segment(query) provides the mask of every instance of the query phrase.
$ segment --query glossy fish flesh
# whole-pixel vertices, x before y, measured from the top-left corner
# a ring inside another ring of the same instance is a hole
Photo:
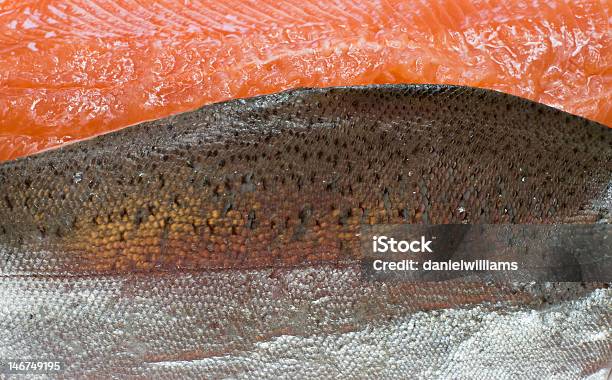
[[[400,83],[454,84],[493,89],[524,97],[612,126],[612,51],[610,35],[610,2],[598,0],[542,0],[497,2],[478,0],[322,0],[241,0],[145,1],[123,0],[15,0],[0,2],[0,162],[149,120],[191,110],[218,101],[273,93],[291,88]]]

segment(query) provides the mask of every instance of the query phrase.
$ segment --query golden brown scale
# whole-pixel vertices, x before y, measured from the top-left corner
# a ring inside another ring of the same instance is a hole
[[[348,262],[359,258],[358,235],[360,225],[387,223],[548,223],[586,218],[590,223],[609,214],[607,194],[612,176],[612,131],[603,126],[536,103],[492,91],[447,86],[376,86],[356,88],[301,90],[208,106],[196,111],[148,123],[0,166],[0,251],[6,271],[21,269],[29,257],[54,258],[44,270],[110,271],[241,268]]]

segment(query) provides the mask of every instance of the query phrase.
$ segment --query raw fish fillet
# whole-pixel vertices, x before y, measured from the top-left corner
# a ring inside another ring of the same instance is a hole
[[[602,379],[612,356],[612,292],[605,283],[499,283],[460,281],[410,283],[370,281],[363,277],[358,236],[364,225],[443,223],[503,224],[608,223],[612,220],[612,128],[539,104],[495,91],[452,86],[398,85],[295,90],[243,100],[232,100],[133,127],[0,165],[0,358],[47,358],[66,361],[66,378],[295,378],[526,379]]]
[[[464,1],[460,0],[384,1],[265,1],[243,0],[162,1],[156,2],[127,0],[53,1],[5,1],[0,7],[0,161],[115,130],[136,123],[173,114],[222,100],[270,93],[289,88],[384,83],[423,83],[456,84],[490,88],[525,97],[612,126],[612,49],[610,45],[610,2],[595,0],[567,1]]]

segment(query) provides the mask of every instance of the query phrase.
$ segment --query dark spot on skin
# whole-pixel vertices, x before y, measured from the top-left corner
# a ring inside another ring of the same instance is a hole
[[[231,201],[229,201],[225,203],[222,213],[222,214],[224,218],[227,214],[232,208],[232,206],[233,206]]]
[[[13,209],[13,205],[8,195],[5,195],[4,198],[6,205],[8,208],[8,209],[12,211]]]
[[[134,220],[134,226],[135,224],[136,228],[139,228],[142,223],[145,219],[147,215],[147,213],[146,211],[142,209],[138,209],[135,215]]]
[[[249,211],[247,219],[246,226],[249,229],[254,229],[256,225],[256,215],[254,210],[250,210],[252,211]]]

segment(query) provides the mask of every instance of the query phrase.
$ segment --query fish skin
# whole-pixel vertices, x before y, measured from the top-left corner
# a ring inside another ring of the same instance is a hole
[[[57,378],[210,379],[272,379],[343,378],[486,379],[492,378],[571,380],[584,379],[606,367],[612,355],[609,330],[612,293],[609,289],[583,289],[575,283],[546,286],[511,286],[485,291],[497,297],[492,301],[480,297],[478,287],[469,290],[456,283],[417,284],[401,289],[386,283],[363,282],[358,267],[320,266],[307,268],[209,271],[188,273],[159,272],[100,276],[57,276],[41,275],[0,277],[0,356],[7,358],[48,358],[66,361],[67,369]],[[528,304],[521,295],[512,299],[512,291],[540,301]]]
[[[501,223],[606,222],[610,212],[612,131],[601,125],[536,103],[497,92],[454,86],[405,85],[292,90],[284,93],[217,104],[0,165],[0,327],[7,332],[0,340],[0,355],[64,357],[69,363],[67,376],[202,377],[302,377],[310,371],[324,377],[344,376],[393,378],[410,373],[415,378],[448,377],[460,372],[466,377],[583,378],[605,367],[612,356],[609,334],[611,295],[605,284],[484,284],[476,283],[390,284],[362,280],[354,234],[361,223]],[[142,215],[130,206],[135,198],[170,208],[157,211],[144,237],[124,235],[133,219]],[[244,221],[246,236],[209,229],[220,221],[230,198],[232,207],[225,212],[226,221]],[[200,236],[170,226],[189,226],[198,214],[207,219]],[[369,214],[353,223],[344,211],[355,207],[356,200],[363,202]],[[276,235],[259,237],[275,218],[294,220],[278,227]],[[258,248],[241,253],[235,239],[246,245],[278,246],[278,255]],[[93,244],[104,230],[113,237],[110,246]],[[408,139],[409,157],[390,142]],[[317,251],[315,229],[331,246]],[[141,241],[150,252],[158,248],[163,255],[136,254]],[[468,366],[453,358],[452,353],[473,356]],[[554,197],[560,206],[550,214],[538,204],[551,204]],[[313,184],[297,178],[316,172]],[[221,239],[211,251],[206,252],[213,237]],[[466,216],[457,211],[463,198]],[[396,202],[409,208],[403,214]],[[197,194],[203,202],[190,203]],[[351,365],[351,356],[363,362]],[[112,220],[93,218],[108,214]],[[252,158],[266,153],[267,160]],[[480,196],[465,195],[478,189]],[[559,347],[572,355],[562,356]],[[406,183],[397,180],[403,172]]]
[[[251,268],[332,262],[339,263],[357,259],[358,229],[363,224],[398,223],[548,223],[597,218],[609,211],[592,209],[607,196],[612,170],[612,133],[605,126],[526,100],[496,92],[461,87],[411,85],[299,90],[218,104],[0,165],[0,242],[14,251],[3,271],[11,271],[22,252],[46,251],[55,258],[53,271],[74,270],[98,273],[144,270]]]
[[[339,0],[319,2],[289,0],[271,1],[233,0],[222,4],[215,0],[202,0],[190,2],[113,0],[73,1],[52,0],[43,2],[4,1],[0,8],[0,160],[7,160],[152,119],[156,119],[218,101],[270,93],[297,87],[319,87],[390,83],[430,83],[467,85],[497,90],[528,98],[612,126],[612,54],[609,31],[610,2],[597,0],[544,0],[496,2],[478,0],[370,1]]]

